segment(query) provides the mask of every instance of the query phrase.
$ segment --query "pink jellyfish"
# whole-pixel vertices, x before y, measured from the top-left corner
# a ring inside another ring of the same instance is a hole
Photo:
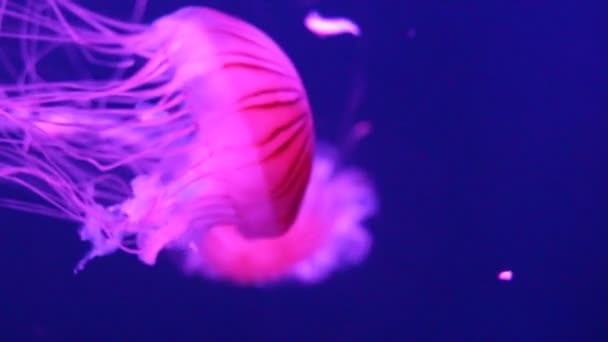
[[[360,170],[339,170],[332,154],[315,152],[313,121],[304,85],[289,58],[267,35],[248,23],[210,8],[187,7],[158,19],[150,25],[121,21],[98,14],[67,0],[30,1],[26,6],[16,1],[0,0],[0,61],[11,80],[0,84],[0,180],[24,187],[38,196],[42,201],[24,200],[2,195],[0,206],[80,222],[80,237],[93,246],[76,267],[78,272],[93,258],[121,250],[135,255],[144,263],[154,265],[161,250],[179,250],[185,271],[244,284],[259,284],[290,278],[313,283],[341,266],[363,260],[371,241],[363,223],[375,211],[375,194],[367,177]]]

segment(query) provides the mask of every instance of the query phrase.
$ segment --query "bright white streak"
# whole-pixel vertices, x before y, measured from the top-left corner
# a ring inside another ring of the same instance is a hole
[[[304,19],[305,26],[313,33],[320,37],[324,37],[343,34],[351,34],[355,36],[360,36],[360,27],[351,20],[343,17],[329,18],[321,16],[317,11],[310,11]]]

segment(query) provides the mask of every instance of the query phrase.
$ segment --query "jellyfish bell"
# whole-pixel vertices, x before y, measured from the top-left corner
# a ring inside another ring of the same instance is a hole
[[[374,198],[371,186],[348,174],[318,171],[332,168],[332,158],[315,154],[312,115],[303,83],[287,55],[266,34],[244,21],[206,7],[188,7],[163,17],[148,26],[108,18],[65,0],[47,0],[28,7],[12,1],[3,1],[1,16],[9,28],[0,28],[0,39],[16,39],[22,44],[23,70],[16,81],[0,86],[0,181],[18,184],[40,196],[47,206],[0,197],[0,206],[60,217],[82,223],[80,236],[93,247],[75,268],[81,271],[90,259],[120,250],[137,255],[142,262],[153,265],[164,248],[186,252],[186,268],[199,274],[212,275],[243,283],[257,283],[284,278],[307,269],[331,269],[327,256],[340,254],[347,237],[367,241],[362,222],[373,211],[369,204],[357,209],[357,203]],[[47,81],[38,66],[50,51],[75,45],[86,69],[110,68],[114,77],[100,80],[76,73],[81,78]]]

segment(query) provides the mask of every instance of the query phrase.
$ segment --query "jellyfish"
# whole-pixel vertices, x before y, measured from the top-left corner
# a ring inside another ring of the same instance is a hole
[[[209,7],[185,7],[147,24],[116,19],[97,13],[68,0],[32,0],[26,3],[6,0],[0,2],[0,63],[5,71],[0,84],[0,182],[25,188],[37,198],[20,198],[6,191],[0,197],[2,207],[70,220],[79,224],[79,236],[92,247],[75,267],[75,272],[82,271],[92,259],[119,251],[135,255],[143,264],[156,265],[160,251],[172,251],[180,255],[180,265],[186,273],[243,284],[265,284],[292,278],[307,283],[319,281],[338,268],[363,261],[372,241],[364,223],[376,211],[376,196],[370,180],[361,169],[341,167],[335,149],[316,143],[312,113],[303,82],[289,57],[266,33],[242,20]]]

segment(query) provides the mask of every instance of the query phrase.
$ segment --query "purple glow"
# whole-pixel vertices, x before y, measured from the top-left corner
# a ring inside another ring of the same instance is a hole
[[[511,281],[513,278],[513,272],[510,270],[505,270],[500,272],[499,273],[497,277],[497,278],[502,281]]]

